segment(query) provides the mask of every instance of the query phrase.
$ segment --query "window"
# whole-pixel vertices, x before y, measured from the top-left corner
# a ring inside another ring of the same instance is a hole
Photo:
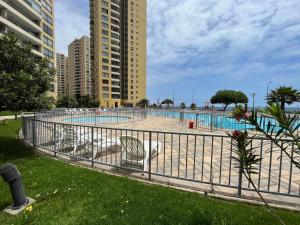
[[[118,92],[116,93],[120,92],[120,88],[116,88],[115,87],[111,88],[112,93],[113,92]]]
[[[119,35],[114,33],[111,34],[112,38],[118,39],[119,41]]]
[[[102,96],[104,98],[109,98],[109,94],[107,93],[103,93]]]
[[[44,52],[43,50],[45,56],[52,58],[53,58],[53,52],[50,50],[46,48],[44,48]]]
[[[108,2],[104,0],[102,0],[102,6],[107,7],[108,7]]]
[[[102,62],[105,63],[109,63],[109,60],[108,59],[104,59],[103,57]]]
[[[102,40],[102,42],[107,43],[109,42],[108,38],[103,37]]]
[[[108,10],[104,8],[102,8],[102,13],[104,14],[108,14]]]
[[[47,37],[45,36],[43,36],[43,42],[48,45],[48,46],[53,47],[53,41]]]
[[[24,1],[29,5],[36,11],[40,14],[41,12],[41,7],[37,2],[36,0],[26,0],[28,1]]]
[[[103,70],[109,70],[109,67],[104,65],[102,67]]]
[[[120,95],[114,94],[112,94],[112,99],[120,99]]]
[[[109,80],[102,80],[102,83],[105,84],[109,84]]]
[[[109,27],[107,23],[102,22],[102,26],[104,29],[108,29],[108,27]]]
[[[109,53],[105,51],[102,51],[102,56],[107,57],[109,56]]]
[[[45,24],[43,24],[43,31],[48,34],[48,35],[53,36],[53,31],[50,27]]]
[[[102,89],[104,91],[109,91],[109,87],[105,86],[103,86]]]
[[[109,50],[109,46],[107,45],[102,45],[102,49],[105,50]]]
[[[109,74],[107,73],[102,73],[102,77],[107,78],[109,77]]]
[[[44,0],[42,0],[42,4],[45,9],[49,12],[52,13],[52,8],[50,4]]]
[[[104,15],[102,15],[102,21],[108,22],[108,17]]]
[[[102,34],[105,35],[107,35],[108,37],[109,34],[107,30],[102,30]]]
[[[51,17],[43,11],[42,10],[41,14],[44,20],[48,22],[48,23],[52,25],[53,22]]]

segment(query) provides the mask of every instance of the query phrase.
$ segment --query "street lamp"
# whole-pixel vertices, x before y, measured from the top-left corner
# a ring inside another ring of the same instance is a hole
[[[254,104],[255,100],[255,97],[257,93],[252,93],[251,96],[252,96],[253,106],[253,111],[255,108],[255,102]]]
[[[269,92],[269,85],[272,84],[272,81],[269,81],[267,85],[267,93],[266,97],[268,98]]]

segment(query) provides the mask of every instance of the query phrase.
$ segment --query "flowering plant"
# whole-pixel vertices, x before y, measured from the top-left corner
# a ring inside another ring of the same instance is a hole
[[[232,114],[236,118],[237,122],[243,119],[249,124],[254,126],[256,131],[263,134],[277,146],[281,150],[288,156],[291,161],[296,167],[300,169],[300,138],[299,134],[300,122],[300,115],[298,114],[292,115],[285,112],[281,109],[279,104],[275,103],[270,105],[264,110],[259,113],[255,109],[251,113],[247,111],[247,107],[243,107],[242,105],[237,105]],[[292,146],[296,146],[292,148],[292,153],[286,149]],[[268,119],[271,117],[273,120]],[[265,114],[266,116],[261,115]]]

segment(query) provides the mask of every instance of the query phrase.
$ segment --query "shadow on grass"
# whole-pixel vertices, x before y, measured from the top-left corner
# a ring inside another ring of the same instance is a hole
[[[1,145],[0,150],[0,160],[3,161],[13,160],[23,158],[32,158],[35,154],[34,150],[31,148],[27,147],[21,143],[22,142],[18,139],[10,137],[0,137],[0,141]]]

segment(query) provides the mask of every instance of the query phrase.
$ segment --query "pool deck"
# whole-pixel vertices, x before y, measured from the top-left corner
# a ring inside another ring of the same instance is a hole
[[[237,193],[237,188],[228,188],[227,185],[237,185],[238,181],[238,169],[234,167],[233,163],[230,157],[232,153],[230,149],[231,144],[227,141],[226,137],[220,138],[227,135],[225,131],[213,131],[199,128],[193,129],[189,129],[187,123],[181,124],[177,119],[163,118],[148,116],[145,120],[115,124],[97,124],[96,132],[106,133],[107,138],[111,139],[125,135],[124,130],[119,129],[136,130],[125,134],[145,140],[149,140],[149,132],[143,131],[153,131],[152,139],[162,143],[162,148],[159,154],[153,157],[151,171],[153,172],[152,179],[160,182],[177,186],[187,187],[198,190],[204,190],[215,193],[224,193],[235,196]],[[253,145],[261,148],[261,152],[263,160],[260,167],[261,175],[253,175],[252,179],[259,185],[261,190],[268,190],[274,192],[288,193],[289,192],[299,197],[292,197],[281,195],[275,195],[267,193],[262,194],[269,200],[275,202],[283,202],[287,205],[291,205],[300,209],[300,174],[295,167],[291,165],[288,159],[284,155],[279,161],[279,151],[273,146],[274,150],[272,154],[269,150],[271,143],[267,141],[254,141]],[[100,153],[95,160],[95,166],[100,167],[107,167],[107,164],[120,166],[121,151],[111,152],[105,149],[104,154],[101,148],[97,146],[94,150]],[[245,198],[258,198],[256,193],[244,190],[243,194]],[[243,182],[244,189],[251,187],[244,177]],[[136,176],[141,176],[142,172],[132,172],[129,173]],[[80,149],[76,154],[80,156],[86,153]],[[222,184],[223,186],[207,184],[212,182]],[[170,133],[180,133],[180,135],[173,135]],[[208,135],[204,139],[201,135]],[[84,124],[93,126],[96,124]],[[114,167],[109,170],[115,171]],[[50,135],[44,133],[45,137]],[[82,163],[87,164],[83,159]],[[133,168],[131,164],[128,168]],[[148,176],[146,171],[144,176]],[[60,122],[64,121],[61,117]],[[217,135],[213,138],[211,135]],[[290,173],[291,167],[293,172]]]

